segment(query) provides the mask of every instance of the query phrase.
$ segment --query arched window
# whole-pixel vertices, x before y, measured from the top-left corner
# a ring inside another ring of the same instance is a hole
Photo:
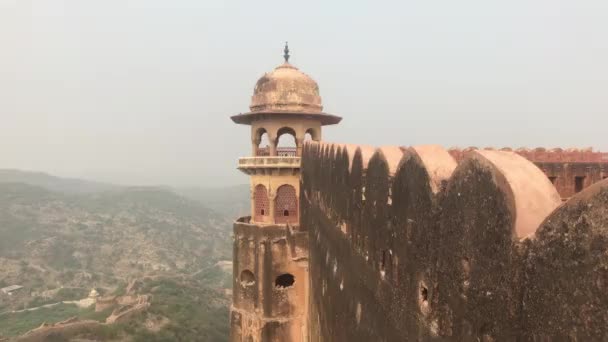
[[[281,186],[277,189],[275,203],[275,222],[280,224],[287,223],[298,224],[298,208],[296,192],[295,187],[286,184]]]
[[[258,143],[256,154],[256,156],[270,156],[269,139],[268,134],[264,128],[259,128],[261,129],[258,129],[256,140]]]
[[[268,193],[266,188],[263,184],[258,184],[254,190],[254,220],[259,222],[263,221],[263,217],[269,215],[269,204]]]
[[[277,150],[277,156],[296,156],[297,147],[295,137],[295,132],[292,128],[285,127],[278,130],[277,135],[277,144],[276,142]]]
[[[308,140],[319,141],[320,139],[318,131],[312,128],[309,128],[305,133],[305,140]]]

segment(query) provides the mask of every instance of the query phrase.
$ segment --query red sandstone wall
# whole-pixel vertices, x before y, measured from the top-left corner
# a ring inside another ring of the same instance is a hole
[[[536,164],[547,176],[551,180],[563,199],[567,199],[583,189],[601,180],[608,178],[608,153],[594,151],[591,149],[568,149],[564,150],[559,148],[548,150],[543,148],[527,149],[522,149],[513,150],[516,153]],[[473,146],[465,149],[459,149],[453,148],[448,151],[457,161],[462,160],[468,152],[476,150]],[[512,151],[510,148],[504,148],[500,151]],[[494,150],[491,147],[484,150]]]
[[[381,341],[430,340],[453,341],[566,340],[595,341],[608,340],[608,252],[608,180],[590,187],[562,204],[558,193],[542,171],[520,155],[506,151],[477,151],[462,155],[433,146],[402,148],[402,156],[394,154],[395,149],[370,149],[312,143],[305,146],[302,159],[301,226],[310,232],[310,285],[309,325],[311,341]]]

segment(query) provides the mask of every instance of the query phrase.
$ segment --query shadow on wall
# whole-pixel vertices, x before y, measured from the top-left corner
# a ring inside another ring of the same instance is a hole
[[[436,146],[373,148],[308,142],[302,152],[301,225],[310,232],[310,320],[312,341],[431,340],[468,341],[555,340],[599,341],[608,339],[608,187],[607,179],[587,188],[563,204],[555,188],[539,168],[518,154],[508,151],[474,150],[464,155],[459,163],[443,148]]]

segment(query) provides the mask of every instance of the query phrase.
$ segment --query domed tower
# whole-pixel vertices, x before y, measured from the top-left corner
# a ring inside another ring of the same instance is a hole
[[[260,78],[255,85],[249,112],[230,117],[234,123],[251,125],[251,156],[239,158],[238,169],[250,176],[251,216],[238,219],[234,226],[233,305],[231,311],[231,340],[252,342],[263,341],[307,341],[308,275],[308,234],[299,228],[299,209],[300,157],[306,136],[315,141],[321,140],[321,126],[340,123],[341,118],[324,112],[317,82],[289,63],[289,51],[286,44],[284,57],[285,62]],[[283,145],[286,136],[290,137],[291,145]]]

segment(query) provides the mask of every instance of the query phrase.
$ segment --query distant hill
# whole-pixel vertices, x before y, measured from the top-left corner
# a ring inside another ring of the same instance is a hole
[[[45,278],[51,278],[66,285],[83,286],[86,281],[64,276],[67,270],[71,275],[81,272],[110,275],[107,286],[111,287],[116,278],[125,278],[146,274],[157,270],[188,272],[195,272],[220,260],[231,259],[230,237],[231,231],[230,221],[199,203],[168,191],[151,188],[125,188],[124,190],[82,195],[69,195],[49,191],[39,187],[17,183],[0,183],[0,256],[7,263],[19,266],[24,260],[41,268]],[[0,281],[27,285],[37,277],[37,272],[22,273],[20,269],[8,268],[0,277]],[[98,277],[97,283],[105,284],[106,279]]]
[[[84,180],[80,179],[56,177],[45,173],[39,172],[25,171],[13,169],[0,169],[0,183],[21,183],[38,186],[53,191],[65,193],[81,194],[114,190],[121,188],[115,185],[93,181]]]
[[[180,187],[176,188],[167,186],[160,186],[157,188],[172,191],[182,196],[199,202],[204,206],[220,214],[232,219],[249,214],[250,207],[249,190],[248,184],[223,187]],[[45,173],[39,172],[25,171],[13,169],[0,169],[0,183],[22,183],[41,187],[50,191],[68,194],[90,194],[102,192],[119,191],[129,187],[95,181],[72,178],[65,178],[53,176]]]
[[[188,336],[180,340],[193,340],[191,336],[214,336],[213,341],[228,340],[228,306],[231,298],[227,297],[232,283],[229,265],[232,258],[232,215],[227,215],[240,200],[231,200],[230,196],[241,197],[237,187],[206,194],[202,188],[191,192],[192,199],[167,189],[158,187],[124,187],[73,179],[65,179],[44,174],[0,169],[0,283],[0,287],[15,284],[23,285],[25,289],[13,296],[0,296],[0,336],[4,334],[1,326],[11,326],[11,314],[2,315],[2,312],[34,306],[58,300],[58,292],[63,300],[79,299],[93,287],[106,294],[120,292],[132,279],[154,279],[151,313],[166,317],[169,322],[166,329],[153,334],[142,326],[128,328],[119,334],[148,336],[143,340],[154,340],[151,336],[158,333],[158,340],[172,336]],[[204,202],[215,203],[220,212],[209,208]],[[191,303],[200,304],[184,307],[182,303]],[[33,320],[29,328],[37,325]]]

